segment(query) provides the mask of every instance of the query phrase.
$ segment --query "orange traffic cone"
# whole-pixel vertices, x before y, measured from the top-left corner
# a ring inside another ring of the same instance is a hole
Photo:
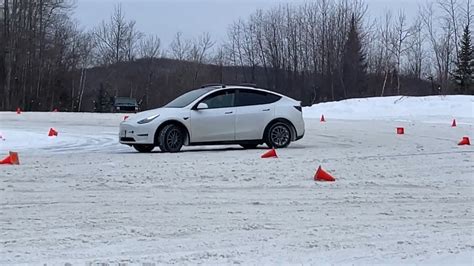
[[[320,121],[321,122],[326,122],[324,115],[322,115]]]
[[[466,136],[462,138],[462,140],[457,144],[460,145],[471,145],[470,142],[470,141],[469,137]]]
[[[398,127],[396,132],[398,133],[396,134],[403,135],[404,133],[404,128],[402,127]]]
[[[19,160],[18,153],[9,151],[9,156],[0,161],[0,164],[6,164],[15,165],[19,165]]]
[[[324,171],[320,165],[316,172],[314,176],[314,180],[317,181],[323,181],[334,182],[335,180],[335,178],[325,171],[325,169]]]
[[[452,127],[456,127],[457,126],[455,118],[454,120],[453,118]]]
[[[21,114],[21,110],[19,106],[16,111],[17,114]]]
[[[48,133],[48,136],[51,136],[49,137],[54,136],[58,136],[58,133],[55,129],[51,128],[50,129]]]
[[[277,154],[275,149],[272,149],[268,151],[262,155],[261,154],[261,158],[278,158]]]

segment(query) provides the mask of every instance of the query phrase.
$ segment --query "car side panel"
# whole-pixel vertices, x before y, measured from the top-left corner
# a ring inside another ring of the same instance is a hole
[[[235,134],[236,140],[253,140],[262,139],[263,134],[266,126],[274,117],[275,111],[275,104],[266,104],[264,105],[254,105],[248,106],[236,107],[236,121],[235,128],[236,132]]]
[[[231,141],[235,140],[235,107],[230,107],[228,108],[207,109],[201,110],[191,110],[190,127],[191,128],[190,135],[190,142],[200,142],[223,141]]]

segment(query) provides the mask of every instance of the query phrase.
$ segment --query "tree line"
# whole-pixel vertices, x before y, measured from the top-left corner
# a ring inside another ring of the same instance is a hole
[[[289,95],[308,105],[319,102],[359,97],[397,95],[474,94],[473,77],[474,59],[471,31],[472,7],[471,0],[446,0],[420,5],[416,16],[410,20],[403,11],[387,11],[379,17],[373,18],[367,13],[368,6],[361,0],[322,0],[300,4],[284,4],[265,10],[257,10],[244,19],[240,19],[228,26],[226,41],[217,44],[209,33],[202,33],[194,38],[185,38],[181,32],[177,33],[168,47],[162,47],[159,36],[147,35],[138,30],[134,20],[128,18],[121,6],[117,5],[110,16],[91,30],[86,31],[69,18],[75,4],[69,0],[2,0],[0,7],[0,98],[0,110],[12,110],[18,107],[27,110],[51,110],[55,108],[70,111],[101,111],[109,103],[102,100],[120,96],[136,97],[143,109],[159,106],[182,93],[205,83],[250,83]]]

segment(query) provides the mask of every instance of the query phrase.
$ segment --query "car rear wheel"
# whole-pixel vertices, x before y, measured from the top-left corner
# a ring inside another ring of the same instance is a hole
[[[284,148],[288,146],[290,144],[291,140],[291,133],[290,126],[287,124],[283,122],[277,122],[272,125],[267,132],[265,142],[270,148]]]
[[[139,152],[144,153],[148,153],[152,151],[155,147],[155,145],[149,144],[136,144],[132,146]]]
[[[159,145],[160,149],[164,152],[179,152],[184,143],[184,135],[182,129],[178,126],[174,124],[172,124],[165,126],[161,131],[159,137]]]

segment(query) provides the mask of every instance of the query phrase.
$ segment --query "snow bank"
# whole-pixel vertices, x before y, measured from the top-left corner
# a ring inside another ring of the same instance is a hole
[[[335,102],[320,103],[303,109],[305,118],[319,118],[323,113],[326,118],[356,120],[372,120],[401,119],[414,120],[437,121],[445,119],[460,118],[468,118],[469,122],[472,123],[474,106],[474,96],[460,95],[454,95],[450,96],[439,96],[417,97],[402,96],[382,97],[364,98],[352,99]]]

